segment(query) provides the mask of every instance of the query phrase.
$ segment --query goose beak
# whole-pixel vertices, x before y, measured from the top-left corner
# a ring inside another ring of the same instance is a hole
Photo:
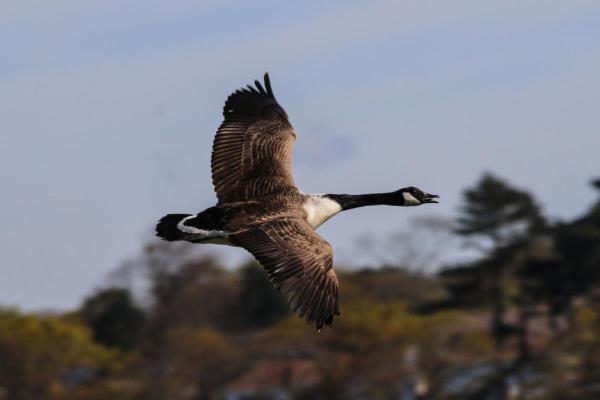
[[[430,194],[426,193],[424,201],[424,203],[440,203],[436,200],[433,199],[438,199],[439,197],[438,195]]]

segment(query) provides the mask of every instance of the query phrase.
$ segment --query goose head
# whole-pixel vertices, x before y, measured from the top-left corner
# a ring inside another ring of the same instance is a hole
[[[439,196],[425,192],[418,188],[411,186],[397,190],[394,194],[396,194],[401,205],[406,206],[416,206],[429,203],[438,203],[437,198],[438,200]]]

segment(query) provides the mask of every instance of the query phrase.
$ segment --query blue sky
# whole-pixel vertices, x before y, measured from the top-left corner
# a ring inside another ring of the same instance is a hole
[[[412,184],[443,196],[440,206],[405,209],[370,208],[338,216],[319,231],[334,246],[336,260],[350,265],[356,258],[355,241],[359,235],[383,236],[406,229],[410,217],[431,215],[454,217],[463,188],[474,183],[483,171],[492,171],[521,187],[532,190],[552,218],[570,218],[582,212],[595,199],[588,180],[598,174],[600,79],[600,3],[593,1],[442,1],[246,2],[208,0],[173,2],[153,1],[81,2],[13,1],[0,3],[0,46],[3,56],[0,65],[0,180],[3,184],[0,235],[0,303],[28,309],[51,309],[73,307],[125,259],[135,255],[150,236],[155,219],[169,212],[198,211],[215,203],[209,175],[210,146],[227,94],[270,71],[276,97],[287,111],[299,135],[294,152],[294,175],[304,192],[353,193],[392,190]],[[243,250],[224,249],[229,260],[238,260]]]

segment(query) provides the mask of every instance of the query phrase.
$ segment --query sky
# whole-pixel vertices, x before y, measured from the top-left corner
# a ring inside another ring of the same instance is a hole
[[[97,2],[0,1],[0,183],[0,304],[28,310],[60,310],[74,307],[126,259],[134,257],[151,238],[156,219],[169,212],[197,212],[216,203],[210,180],[210,153],[212,137],[221,120],[222,104],[229,93],[269,72],[276,97],[287,112],[298,134],[292,161],[297,185],[308,193],[355,193],[388,191],[411,185],[442,196],[440,205],[398,209],[375,207],[341,214],[318,230],[333,245],[336,262],[351,264],[357,260],[356,237],[383,237],[406,229],[412,218],[433,215],[454,218],[464,189],[474,184],[484,171],[491,171],[517,186],[532,191],[550,218],[571,219],[584,211],[596,199],[588,181],[599,174],[600,34],[600,2],[594,1],[495,0],[330,2],[226,1],[131,1]],[[228,260],[245,257],[242,249],[220,249]]]

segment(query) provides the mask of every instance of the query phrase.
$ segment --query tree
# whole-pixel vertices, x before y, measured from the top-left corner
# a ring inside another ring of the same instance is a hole
[[[514,285],[519,262],[519,255],[528,244],[532,236],[543,231],[546,226],[546,222],[532,196],[527,192],[516,188],[487,172],[474,187],[467,189],[464,193],[464,203],[457,221],[458,225],[456,232],[465,237],[473,239],[484,251],[483,258],[473,263],[445,271],[442,275],[446,280],[449,291],[460,297],[464,294],[456,288],[470,287],[475,289],[475,294],[469,292],[470,300],[476,304],[486,303],[492,306],[491,330],[498,348],[505,337],[513,330],[502,321],[506,304],[510,301],[508,288]]]
[[[144,325],[144,315],[141,309],[132,302],[130,294],[128,290],[119,288],[111,288],[100,291],[85,300],[81,308],[80,313],[83,320],[90,328],[93,332],[94,340],[109,347],[115,347],[124,350],[128,350],[135,346],[139,339]]]
[[[160,368],[159,374],[152,374],[146,381],[145,387],[140,398],[147,399],[215,399],[217,394],[235,373],[239,372],[241,364],[240,355],[235,346],[230,345],[226,337],[221,333],[213,329],[206,327],[176,326],[169,329],[165,332],[164,339],[160,349],[160,360],[166,368]],[[150,364],[157,360],[150,358]]]
[[[72,322],[58,316],[42,316],[23,314],[13,311],[0,309],[0,387],[6,391],[6,399],[25,400],[54,398],[53,394],[66,390],[66,386],[74,386],[92,381],[97,370],[105,368],[110,358],[108,351],[92,342],[88,329],[80,323]]]
[[[457,233],[467,237],[487,240],[492,250],[509,245],[543,228],[546,224],[545,220],[540,211],[539,207],[529,193],[511,186],[507,183],[487,172],[474,187],[468,189],[463,193],[464,203],[461,209],[461,214],[457,220],[458,224]]]
[[[238,302],[236,306],[240,319],[243,320],[246,327],[264,327],[273,324],[289,315],[290,313],[285,296],[275,290],[262,267],[254,262],[250,262],[239,269],[241,289]]]
[[[556,246],[564,262],[566,271],[570,276],[569,280],[565,282],[567,295],[571,297],[576,295],[587,294],[600,283],[600,198],[583,216],[570,223],[559,225],[556,231]],[[594,187],[600,191],[600,178],[592,183]]]
[[[221,329],[226,329],[233,325],[229,312],[238,295],[238,287],[233,277],[211,258],[203,257],[183,261],[172,265],[167,263],[162,267],[155,267],[152,272],[150,293],[152,305],[149,312],[147,331],[149,340],[155,345],[159,345],[165,332],[171,327],[183,325],[194,326],[208,326]]]

